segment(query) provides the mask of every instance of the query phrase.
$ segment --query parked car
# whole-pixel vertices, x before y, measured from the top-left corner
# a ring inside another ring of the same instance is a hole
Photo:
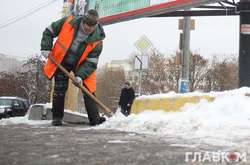
[[[0,97],[0,119],[3,118],[8,117],[19,116],[23,116],[27,113],[29,106],[29,104],[27,100],[17,97]]]

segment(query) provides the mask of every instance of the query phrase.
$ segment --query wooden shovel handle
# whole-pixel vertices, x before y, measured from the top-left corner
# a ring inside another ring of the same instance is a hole
[[[112,111],[99,100],[91,93],[90,93],[88,89],[83,86],[83,85],[78,83],[75,79],[75,77],[68,72],[61,64],[57,62],[51,54],[50,54],[48,58],[55,64],[56,64],[59,69],[66,75],[75,83],[73,84],[77,84],[77,88],[78,86],[82,91],[83,92],[87,94],[90,98],[94,100],[94,102],[98,104],[106,115],[109,117],[112,117],[113,113]]]

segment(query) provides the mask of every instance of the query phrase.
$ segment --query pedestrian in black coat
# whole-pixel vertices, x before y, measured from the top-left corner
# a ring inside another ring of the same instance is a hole
[[[121,91],[120,99],[119,101],[119,105],[121,109],[121,112],[126,116],[128,116],[130,114],[131,108],[132,105],[135,97],[135,93],[133,88],[130,84],[129,82],[125,82],[124,87]]]

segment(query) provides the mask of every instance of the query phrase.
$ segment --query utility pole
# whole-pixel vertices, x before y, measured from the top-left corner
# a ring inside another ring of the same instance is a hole
[[[63,3],[62,17],[66,17],[74,13],[74,0],[64,0]]]
[[[184,17],[184,19],[182,23],[179,22],[179,24],[182,24],[178,26],[183,29],[183,37],[181,37],[182,42],[181,46],[182,62],[182,69],[181,78],[179,82],[179,91],[180,93],[184,93],[189,92],[189,75],[190,53],[190,36],[191,18],[189,17]]]
[[[74,10],[74,14],[79,16],[80,15],[85,15],[83,14],[87,11],[88,7],[88,4],[89,0],[75,0],[74,3],[75,3],[74,7],[75,5]]]
[[[189,80],[189,72],[190,50],[190,23],[191,18],[189,17],[184,17],[184,21],[183,38],[183,58],[182,75],[182,79],[187,80]]]
[[[245,86],[250,87],[250,43],[250,0],[240,0],[239,4],[238,5],[238,9],[240,13],[240,44],[239,49],[240,47],[239,54],[239,87],[241,87]]]
[[[89,1],[91,0],[85,0],[84,13],[86,13],[86,12],[89,8]]]
[[[72,14],[76,15],[77,16],[82,15],[87,11],[88,7],[89,0],[64,0],[63,9],[63,17],[68,16]]]

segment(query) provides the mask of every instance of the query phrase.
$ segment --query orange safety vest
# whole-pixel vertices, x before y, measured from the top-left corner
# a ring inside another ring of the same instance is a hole
[[[64,23],[60,32],[57,40],[54,45],[50,55],[52,55],[57,62],[60,63],[62,62],[66,54],[66,53],[70,47],[73,40],[73,38],[75,30],[71,24],[70,25],[70,21],[74,18],[74,16],[70,16]],[[89,54],[96,46],[102,42],[103,41],[98,41],[91,43],[87,44],[87,45],[80,58],[80,59],[77,64],[77,69],[81,63],[86,59]],[[83,82],[87,87],[91,93],[95,92],[96,90],[96,71],[94,71],[90,76],[86,78]],[[57,69],[57,66],[49,59],[48,58],[47,62],[44,67],[44,72],[46,76],[50,79],[53,77]]]

